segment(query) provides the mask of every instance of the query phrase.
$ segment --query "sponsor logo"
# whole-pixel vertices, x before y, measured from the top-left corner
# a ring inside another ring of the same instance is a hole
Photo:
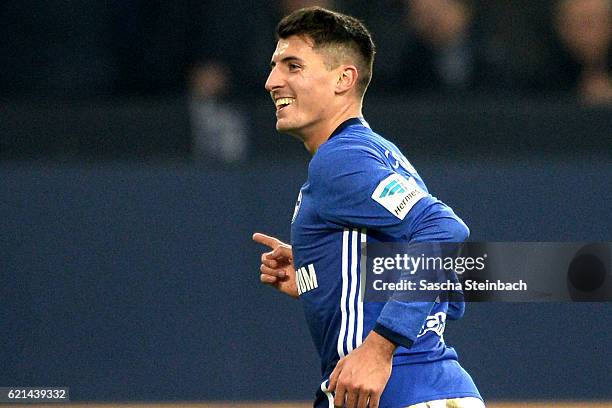
[[[419,200],[427,195],[416,183],[415,179],[411,177],[407,179],[401,175],[396,173],[388,177],[381,181],[373,193],[371,198],[380,204],[396,217],[403,220],[410,210]]]
[[[405,192],[405,190],[396,180],[392,180],[384,189],[379,197],[380,198],[390,196],[397,193],[401,193]]]
[[[302,295],[302,294],[317,288],[318,286],[317,278],[314,266],[313,264],[310,264],[305,267],[302,267],[296,270],[296,283],[298,291],[298,295]]]

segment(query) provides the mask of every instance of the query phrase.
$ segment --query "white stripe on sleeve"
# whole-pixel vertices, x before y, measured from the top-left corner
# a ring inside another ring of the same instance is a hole
[[[356,345],[358,347],[362,344],[363,338],[363,321],[364,317],[363,312],[363,302],[362,293],[364,293],[365,289],[366,254],[365,249],[366,251],[367,232],[366,228],[362,228],[360,235],[360,246],[361,252],[359,268],[359,277],[360,285],[358,293],[358,299],[357,322]]]
[[[350,353],[354,348],[355,320],[355,300],[357,288],[357,254],[358,232],[357,228],[351,231],[351,265],[350,272],[351,280],[349,296],[349,317],[347,341],[347,352]]]
[[[341,309],[341,326],[337,344],[337,349],[339,357],[341,358],[345,356],[344,348],[344,344],[346,332],[347,317],[346,304],[348,285],[348,242],[349,232],[348,228],[344,228],[342,246],[342,291],[340,307]]]

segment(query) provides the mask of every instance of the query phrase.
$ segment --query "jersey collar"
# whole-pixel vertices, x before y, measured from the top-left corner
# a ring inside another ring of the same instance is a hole
[[[354,125],[361,125],[366,127],[370,127],[367,123],[363,118],[359,117],[354,117],[356,118],[351,118],[346,120],[339,125],[330,136],[328,140],[332,138],[343,131],[348,127]]]

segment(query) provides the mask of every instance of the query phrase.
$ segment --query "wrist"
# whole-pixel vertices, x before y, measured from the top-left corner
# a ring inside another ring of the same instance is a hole
[[[408,338],[403,335],[396,332],[379,323],[377,323],[372,331],[375,332],[381,336],[397,346],[402,346],[408,348],[412,347],[414,342],[412,339]]]
[[[392,357],[397,347],[397,345],[391,341],[372,330],[367,337],[364,343],[373,348],[377,350],[380,354],[388,356],[390,358]]]

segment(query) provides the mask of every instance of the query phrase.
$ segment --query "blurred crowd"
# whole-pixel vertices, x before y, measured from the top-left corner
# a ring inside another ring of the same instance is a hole
[[[125,96],[188,95],[196,150],[231,162],[244,157],[248,140],[244,114],[225,101],[263,95],[270,57],[275,45],[274,28],[282,16],[303,6],[318,5],[355,15],[363,20],[373,33],[378,49],[370,94],[409,96],[425,94],[446,95],[514,95],[551,98],[568,97],[587,105],[612,105],[612,0],[552,0],[548,1],[506,0],[277,0],[268,2],[187,0],[177,2],[125,0],[93,0],[82,2],[24,0],[20,2],[5,2],[0,8],[0,97],[34,97],[91,98]]]
[[[361,17],[373,31],[379,50],[372,91],[405,95],[424,93],[524,94],[536,95],[573,94],[583,103],[596,104],[612,102],[612,0],[563,0],[544,2],[517,1],[435,0],[412,0],[377,2],[280,0],[256,17],[247,10],[235,10],[240,16],[226,16],[226,7],[214,11],[212,30],[206,50],[192,68],[191,86],[197,93],[211,95],[260,92],[267,70],[267,52],[273,48],[274,40],[270,31],[260,27],[273,27],[280,17],[294,9],[313,4],[344,11]],[[201,75],[217,78],[203,89]],[[213,22],[225,20],[227,28]]]
[[[611,71],[612,51],[612,0],[557,0],[543,1],[517,0],[510,2],[502,0],[356,0],[277,0],[268,2],[187,0],[176,2],[124,0],[94,0],[79,2],[25,0],[21,2],[5,2],[0,8],[0,49],[1,61],[0,94],[10,96],[47,95],[51,96],[162,95],[182,92],[187,89],[202,97],[258,95],[262,93],[270,56],[274,48],[274,27],[280,18],[294,9],[314,4],[353,14],[364,20],[374,34],[378,47],[373,92],[408,94],[430,92],[445,93],[464,92],[506,94],[526,93],[539,94],[572,93],[585,103],[606,103],[612,100]]]
[[[410,0],[362,3],[327,0],[278,0],[275,8],[267,9],[257,24],[236,24],[237,21],[250,21],[254,17],[245,10],[235,10],[243,17],[233,17],[225,22],[228,26],[208,37],[211,41],[206,53],[191,67],[189,87],[192,98],[192,112],[205,106],[222,106],[218,102],[228,95],[242,95],[262,92],[270,51],[275,43],[270,29],[262,31],[261,27],[272,27],[284,15],[303,6],[317,5],[354,14],[363,19],[373,32],[378,46],[378,55],[372,85],[369,92],[400,95],[436,94],[441,95],[484,95],[571,96],[581,103],[591,105],[612,104],[612,0],[560,0],[547,3],[524,1],[503,2],[467,0]],[[236,120],[227,115],[225,138],[219,128],[224,121],[214,120],[216,128],[194,125],[202,150],[229,161],[239,161],[245,151],[248,138],[245,134],[229,129]],[[239,140],[243,142],[232,145],[242,147],[220,153],[218,140]],[[223,20],[223,6],[213,21]],[[238,113],[229,108],[222,109],[228,115]],[[192,115],[192,120],[211,116]]]

